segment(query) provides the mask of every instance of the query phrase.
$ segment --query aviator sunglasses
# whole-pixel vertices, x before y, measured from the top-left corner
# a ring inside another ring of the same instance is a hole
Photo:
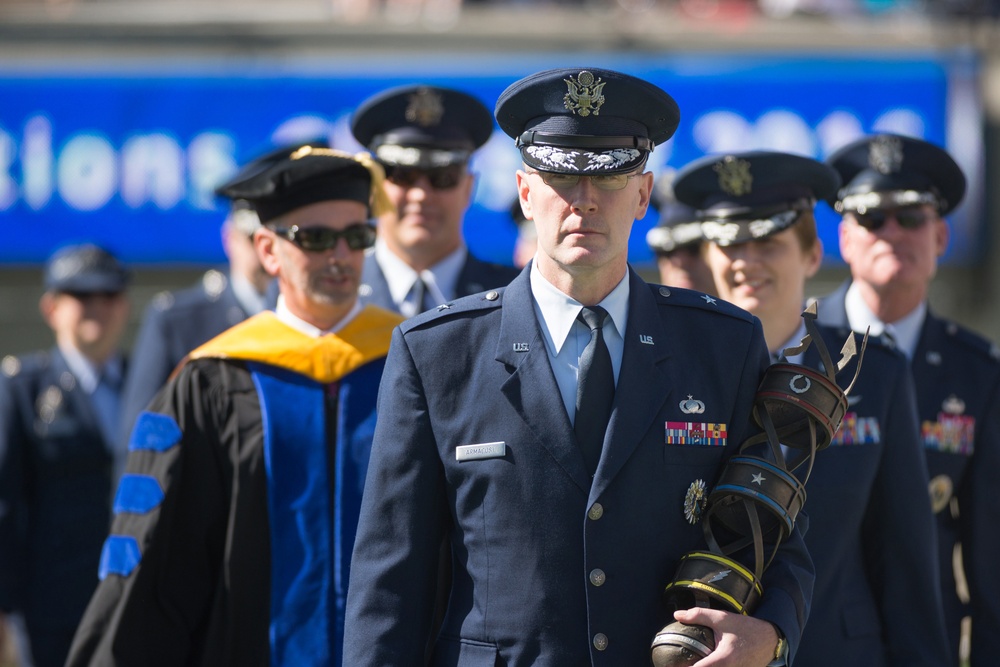
[[[466,172],[463,164],[458,164],[439,167],[421,168],[390,166],[385,166],[386,179],[396,185],[407,188],[414,187],[422,177],[426,176],[431,187],[435,190],[447,190],[456,187],[461,181],[463,176]]]
[[[894,218],[901,227],[908,230],[920,228],[932,217],[926,210],[915,207],[888,209],[869,209],[865,213],[855,212],[853,214],[859,225],[870,231],[876,231],[882,228],[890,217]]]
[[[593,185],[599,189],[611,191],[624,189],[631,178],[641,175],[638,171],[631,173],[599,174],[590,174],[585,177],[590,179]],[[577,174],[546,172],[533,170],[528,173],[538,174],[547,185],[555,189],[571,189],[579,183],[581,175]]]
[[[296,225],[285,228],[276,227],[271,229],[275,234],[293,243],[303,250],[310,252],[321,252],[334,249],[342,237],[352,251],[368,249],[374,245],[376,238],[376,231],[375,226],[367,222],[351,224],[342,230],[337,230],[325,227],[315,227],[301,228]]]

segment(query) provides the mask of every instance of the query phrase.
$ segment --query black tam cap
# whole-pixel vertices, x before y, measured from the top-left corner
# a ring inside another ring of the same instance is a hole
[[[354,156],[338,150],[305,146],[284,156],[259,165],[259,169],[249,170],[244,179],[230,182],[221,192],[222,196],[249,201],[259,216],[261,223],[265,223],[293,210],[318,202],[332,200],[352,200],[365,204],[375,216],[392,209],[383,190],[384,172],[366,152]]]
[[[495,110],[497,122],[506,134],[515,139],[525,164],[539,170],[562,173],[625,173],[642,165],[654,147],[672,137],[679,122],[679,109],[672,97],[651,83],[623,73],[597,68],[565,68],[544,71],[531,75],[512,84],[500,95]]]
[[[862,138],[843,147],[830,156],[827,161],[841,176],[843,187],[828,200],[838,212],[863,212],[868,209],[893,208],[910,205],[933,204],[943,216],[958,206],[965,194],[966,180],[961,168],[945,150],[924,140],[893,134],[883,133]]]
[[[64,247],[54,253],[46,263],[44,271],[44,287],[47,291],[81,293],[96,293],[100,292],[117,293],[125,290],[130,278],[129,273],[114,255],[103,248],[92,244],[84,244]]]
[[[486,143],[494,129],[493,119],[488,108],[476,98],[461,91],[428,85],[408,85],[383,91],[363,102],[352,116],[351,129],[354,137],[371,151],[380,162],[387,165],[424,168],[438,167],[467,162],[474,150]]]
[[[751,151],[703,158],[683,167],[677,174],[673,187],[677,200],[699,210],[704,238],[725,246],[763,238],[784,230],[796,222],[804,211],[812,210],[817,200],[833,196],[840,184],[838,173],[826,164],[804,156],[771,151]]]

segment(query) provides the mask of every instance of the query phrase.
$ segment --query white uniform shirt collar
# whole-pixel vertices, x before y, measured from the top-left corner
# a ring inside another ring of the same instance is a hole
[[[254,315],[264,310],[266,305],[265,296],[259,293],[251,283],[251,282],[242,276],[234,273],[230,273],[230,280],[235,298],[238,303],[248,315]]]
[[[332,328],[324,331],[294,315],[287,307],[283,295],[279,295],[275,312],[278,319],[284,324],[309,336],[317,338],[327,334],[336,333],[341,330],[359,314],[363,308],[360,303],[356,301],[349,312]]]
[[[374,250],[375,258],[381,268],[389,289],[392,300],[397,306],[405,301],[418,277],[423,280],[434,301],[444,303],[455,298],[458,279],[468,254],[467,247],[463,243],[454,251],[430,268],[420,272],[416,271],[390,250],[384,240],[377,238]]]
[[[568,336],[570,330],[583,307],[581,303],[565,294],[543,277],[537,267],[537,263],[533,262],[529,275],[532,292],[543,322],[551,337],[555,353],[559,353]],[[623,340],[627,324],[629,295],[630,291],[627,268],[624,277],[612,291],[598,304],[608,312],[614,327]]]
[[[75,377],[79,386],[88,394],[93,394],[101,378],[102,374],[115,382],[121,381],[123,372],[123,364],[120,356],[116,354],[107,362],[102,369],[98,368],[78,350],[70,345],[58,345],[59,349],[71,372]]]
[[[926,303],[922,302],[912,311],[895,322],[887,324],[878,319],[865,302],[856,283],[852,283],[848,289],[845,298],[845,308],[849,324],[852,330],[859,332],[863,332],[870,327],[870,335],[883,335],[888,329],[897,346],[908,358],[912,358],[917,346],[927,311]]]

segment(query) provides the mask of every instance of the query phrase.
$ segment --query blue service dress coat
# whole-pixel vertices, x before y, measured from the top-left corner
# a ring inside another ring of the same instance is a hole
[[[951,657],[942,616],[935,525],[927,492],[928,474],[917,433],[915,393],[905,355],[870,338],[842,426],[829,447],[818,454],[807,487],[810,528],[804,539],[815,563],[816,581],[811,610],[794,667],[842,667],[850,664],[871,667],[934,667],[948,664]],[[835,355],[850,335],[862,338],[845,328],[820,327],[828,349]],[[857,356],[837,376],[838,385],[846,389],[856,373]],[[823,367],[815,345],[807,349],[803,363],[813,369]]]
[[[689,524],[684,517],[685,494],[696,479],[712,486],[722,463],[748,435],[751,405],[768,358],[759,321],[734,306],[691,291],[648,285],[630,270],[629,317],[617,390],[601,460],[592,484],[550,366],[530,289],[528,268],[506,288],[465,298],[405,321],[394,333],[379,396],[379,415],[363,500],[348,596],[344,665],[361,666],[420,665],[427,645],[433,645],[432,665],[534,667],[649,664],[652,636],[673,618],[661,595],[683,554],[705,547],[702,526]],[[756,615],[777,624],[790,639],[793,653],[807,612],[813,581],[812,565],[799,534],[805,516],[764,577],[765,594]],[[441,541],[446,538],[452,559],[452,585],[439,636],[430,637],[436,567]],[[712,444],[665,445],[667,421],[713,423],[727,432]],[[702,415],[681,412],[690,397],[705,404]]]
[[[210,270],[204,274],[199,284],[176,292],[164,292],[156,295],[146,310],[131,355],[133,360],[126,378],[122,409],[121,443],[127,442],[137,417],[147,406],[183,358],[191,351],[224,331],[246,319],[249,315],[236,298],[228,274],[217,270]]]
[[[0,609],[23,614],[36,667],[62,667],[77,625],[98,582],[97,571],[102,544],[111,519],[112,457],[88,395],[81,389],[58,348],[21,357],[5,357],[0,378]]]
[[[513,267],[485,262],[468,253],[455,287],[457,298],[471,295],[487,290],[507,286],[521,271]],[[400,312],[398,306],[393,301],[384,272],[373,253],[369,253],[365,257],[361,284],[359,288],[359,301],[363,304],[372,304],[394,312]]]
[[[1000,522],[1000,495],[996,487],[1000,471],[1000,351],[995,345],[959,325],[940,318],[928,311],[913,358],[910,363],[917,394],[919,433],[927,459],[931,497],[936,516],[945,622],[952,650],[952,664],[957,665],[961,617],[972,616],[971,666],[995,665],[1000,652]],[[844,301],[848,283],[819,302],[819,321],[845,327],[848,323]],[[963,603],[957,592],[953,555],[957,546],[961,544],[962,562],[970,596],[969,604]]]

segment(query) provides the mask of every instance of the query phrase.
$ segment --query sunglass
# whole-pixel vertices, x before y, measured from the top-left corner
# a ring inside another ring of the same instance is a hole
[[[301,228],[296,225],[288,228],[271,228],[275,234],[293,243],[303,250],[310,252],[322,252],[335,248],[342,237],[352,251],[368,249],[374,245],[376,237],[376,231],[375,226],[367,222],[353,224],[341,230],[336,230],[325,227],[317,227]]]
[[[436,190],[447,190],[456,187],[461,181],[466,172],[465,166],[460,164],[422,169],[409,167],[387,166],[385,170],[387,180],[400,187],[409,188],[417,184],[425,176],[431,187]]]
[[[899,209],[869,209],[864,213],[854,212],[853,214],[859,225],[870,231],[876,231],[882,228],[890,217],[894,218],[900,227],[910,230],[920,228],[932,217],[928,212],[920,208],[901,208]]]
[[[590,179],[593,185],[599,189],[611,191],[624,189],[631,178],[641,175],[640,173],[617,173],[615,174],[591,174],[584,177]],[[539,175],[546,184],[555,189],[571,189],[578,184],[582,176],[578,174],[558,173],[552,172],[530,171]]]

